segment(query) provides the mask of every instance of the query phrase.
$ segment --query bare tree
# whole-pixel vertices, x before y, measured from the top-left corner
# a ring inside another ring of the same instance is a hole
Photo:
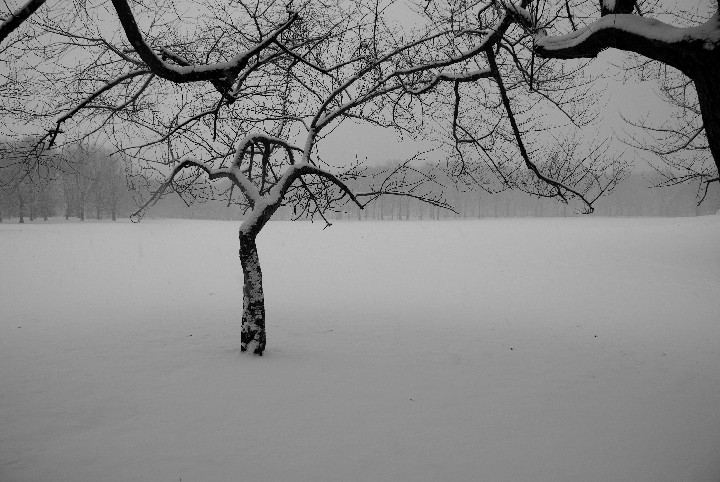
[[[168,191],[175,191],[187,200],[221,197],[244,206],[247,212],[240,230],[240,256],[245,278],[242,348],[262,355],[266,342],[262,279],[255,239],[272,215],[282,206],[291,205],[295,216],[319,217],[329,224],[328,212],[349,202],[360,208],[380,196],[409,196],[444,207],[443,200],[404,182],[404,173],[413,171],[412,158],[370,184],[365,192],[353,192],[347,183],[364,175],[361,167],[354,164],[340,166],[320,155],[317,145],[343,121],[361,121],[404,129],[412,120],[411,108],[397,103],[405,88],[395,60],[415,47],[418,41],[398,42],[384,22],[377,4],[305,2],[295,7],[269,2],[201,3],[193,13],[183,16],[171,1],[159,6],[113,0],[110,17],[102,4],[55,4],[47,10],[40,9],[22,25],[31,30],[30,42],[10,44],[16,60],[26,53],[25,86],[47,102],[26,105],[10,113],[41,125],[49,118],[54,119],[44,135],[43,144],[81,145],[80,140],[101,137],[114,144],[118,153],[130,156],[132,181],[153,191],[137,216]],[[83,160],[82,146],[65,150],[69,166],[65,174],[73,179],[79,214],[83,218],[85,201],[98,181]],[[229,179],[229,190],[218,192],[205,180]],[[67,58],[80,58],[79,64],[63,69],[55,68]],[[107,31],[107,22],[120,22],[122,35]]]
[[[240,193],[240,202],[248,209],[240,230],[240,257],[244,275],[244,300],[241,348],[261,355],[266,346],[264,300],[261,272],[256,243],[257,236],[275,212],[284,205],[291,205],[295,216],[319,217],[329,226],[328,212],[350,202],[361,210],[369,202],[382,196],[406,196],[444,207],[450,207],[428,191],[418,191],[418,183],[408,181],[407,173],[416,171],[410,159],[386,173],[361,192],[351,190],[351,182],[363,176],[362,168],[354,163],[340,170],[320,155],[318,145],[327,133],[348,119],[404,129],[406,110],[398,105],[393,93],[404,94],[404,86],[395,70],[395,59],[414,45],[386,44],[388,33],[378,13],[360,4],[304,12],[315,22],[300,23],[278,37],[277,42],[283,56],[272,69],[259,73],[263,98],[275,96],[275,102],[264,104],[260,119],[248,119],[246,112],[231,112],[237,116],[231,128],[246,123],[256,128],[233,146],[234,137],[213,120],[206,128],[220,144],[220,148],[208,146],[204,162],[185,154],[182,160],[175,150],[188,149],[183,138],[168,143],[169,163],[174,165],[172,172],[140,210],[139,215],[170,188],[186,196],[198,195],[193,188],[199,172],[211,180],[227,178]],[[166,142],[166,136],[159,136],[153,143]],[[233,199],[232,191],[227,193],[228,201]],[[282,86],[276,89],[266,87],[271,85]]]
[[[0,198],[4,199],[9,214],[15,214],[19,218],[19,222],[24,223],[26,214],[31,221],[41,216],[46,221],[51,214],[56,193],[56,181],[58,173],[59,157],[56,150],[40,147],[36,138],[27,137],[22,139],[0,142]]]
[[[62,173],[66,189],[67,200],[71,209],[80,220],[84,221],[86,217],[86,207],[93,194],[102,195],[99,160],[98,155],[98,148],[83,144],[65,146],[61,155],[63,159]]]

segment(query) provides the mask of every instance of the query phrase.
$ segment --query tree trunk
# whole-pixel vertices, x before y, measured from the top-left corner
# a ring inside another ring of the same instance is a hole
[[[716,165],[719,173],[720,171],[720,91],[717,86],[720,85],[720,69],[709,60],[691,76],[694,82],[696,88],[704,126],[711,153]],[[716,55],[714,60],[717,62],[720,55]]]
[[[256,244],[256,236],[251,234],[245,234],[241,229],[239,238],[240,246],[239,254],[244,276],[242,329],[241,336],[241,351],[251,350],[258,355],[262,355],[266,344],[264,297],[262,283],[262,274]]]

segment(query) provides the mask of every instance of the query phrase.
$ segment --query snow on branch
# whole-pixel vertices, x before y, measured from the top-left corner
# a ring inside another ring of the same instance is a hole
[[[259,132],[249,133],[243,140],[238,143],[235,152],[235,156],[232,165],[251,176],[252,161],[243,168],[242,163],[248,148],[255,143],[260,143],[276,145],[285,149],[288,154],[291,164],[294,164],[293,151],[302,153],[303,149],[293,145],[285,140],[278,137]]]
[[[226,178],[232,181],[242,189],[246,187],[238,183],[240,179],[232,169],[213,169],[198,161],[186,159],[178,164],[167,178],[141,207],[131,215],[131,220],[135,222],[140,220],[149,206],[154,205],[157,201],[161,199],[164,193],[173,183],[177,175],[186,168],[197,168],[205,172],[210,180]],[[251,197],[248,201],[252,202]]]
[[[492,78],[493,76],[491,69],[486,68],[460,74],[448,73],[442,72],[436,75],[427,85],[413,89],[414,88],[406,88],[406,91],[411,94],[419,95],[429,91],[441,82],[445,81],[458,83],[463,82],[471,82],[479,80],[483,78]]]
[[[331,180],[341,186],[340,181],[332,175],[312,166],[293,163],[293,152],[302,152],[301,148],[293,145],[283,139],[260,132],[255,132],[248,135],[237,144],[231,167],[222,169],[214,169],[201,162],[190,159],[183,160],[176,165],[166,179],[151,196],[132,216],[137,219],[141,218],[148,207],[156,203],[173,183],[178,174],[187,168],[196,168],[205,172],[210,180],[223,179],[228,179],[241,190],[251,208],[258,204],[269,205],[279,204],[288,187],[299,176],[305,174],[313,174],[320,175]],[[285,175],[275,181],[268,200],[263,197],[263,188],[258,189],[252,181],[253,152],[249,163],[243,166],[243,160],[249,149],[255,144],[260,144],[266,149],[262,157],[262,173],[261,186],[265,186],[265,179],[268,170],[266,165],[269,161],[269,150],[271,145],[284,148],[288,154],[291,165]],[[289,177],[290,181],[287,187],[283,187]]]
[[[356,196],[348,186],[339,178],[330,172],[308,163],[301,163],[290,166],[285,172],[280,180],[270,192],[269,203],[280,203],[294,181],[306,175],[313,175],[327,180],[338,187],[344,195],[347,195],[352,202],[362,209],[364,205],[360,203]]]
[[[654,60],[669,64],[682,70],[682,56],[678,55],[679,46],[688,46],[709,51],[720,46],[720,22],[717,11],[706,23],[695,27],[681,28],[670,25],[657,20],[630,14],[607,15],[586,26],[568,34],[557,36],[547,36],[539,32],[535,37],[535,52],[542,57],[562,59],[596,57],[603,49],[614,48],[634,52]]]
[[[287,29],[300,18],[298,12],[291,12],[287,21],[266,36],[252,48],[246,52],[240,53],[227,62],[203,65],[175,65],[162,60],[144,40],[127,0],[111,0],[114,6],[129,42],[140,57],[156,75],[176,83],[180,83],[200,81],[223,81],[232,82],[247,65],[252,58],[268,47]],[[179,57],[175,56],[173,60],[178,61]],[[168,55],[167,51],[162,55]]]
[[[510,13],[517,18],[524,24],[529,25],[533,23],[533,19],[531,13],[519,3],[517,4],[508,4],[506,7],[509,13]]]
[[[45,3],[45,0],[29,0],[14,12],[7,18],[0,22],[0,43],[5,40],[6,37],[16,29],[36,11],[41,6]]]

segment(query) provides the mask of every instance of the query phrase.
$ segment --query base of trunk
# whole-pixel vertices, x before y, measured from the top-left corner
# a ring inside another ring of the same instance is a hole
[[[265,315],[264,300],[253,303],[245,303],[243,314],[243,319],[241,337],[241,352],[251,351],[255,354],[261,356],[266,346]]]

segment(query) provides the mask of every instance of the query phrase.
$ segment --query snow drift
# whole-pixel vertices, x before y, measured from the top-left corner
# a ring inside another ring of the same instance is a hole
[[[718,481],[720,470],[720,217],[673,219],[496,219],[471,222],[339,223],[327,230],[309,223],[271,223],[259,237],[268,314],[268,349],[262,358],[239,353],[243,279],[237,255],[237,223],[205,221],[151,221],[135,225],[127,223],[0,225],[1,270],[0,289],[0,472],[1,481],[333,481],[376,480],[601,481]]]

